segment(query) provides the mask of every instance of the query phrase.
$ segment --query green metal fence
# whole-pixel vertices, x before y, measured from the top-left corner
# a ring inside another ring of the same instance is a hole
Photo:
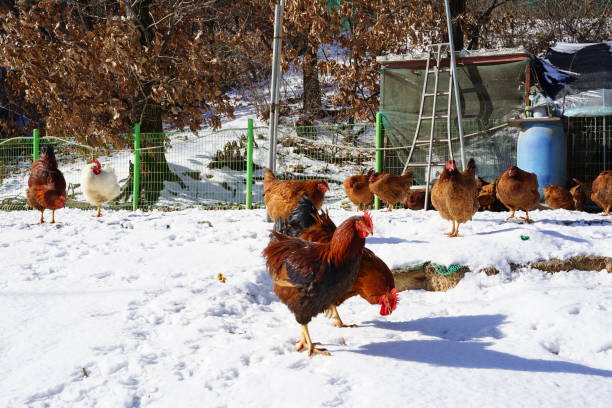
[[[123,135],[128,145],[133,147],[124,149],[96,148],[77,143],[74,138],[46,136],[38,139],[36,130],[31,137],[21,137],[0,141],[0,209],[8,210],[27,209],[26,194],[29,169],[35,157],[49,145],[54,146],[59,169],[63,172],[67,185],[67,207],[90,208],[82,192],[80,180],[82,169],[96,157],[103,165],[112,165],[122,187],[120,196],[105,206],[118,209],[179,208],[198,206],[210,208],[251,208],[262,201],[263,187],[252,182],[253,171],[247,169],[260,169],[267,157],[254,136],[262,137],[265,129],[253,128],[253,122],[249,119],[249,127],[242,129],[232,129],[194,133],[186,132],[140,133],[138,124],[132,134]]]
[[[140,133],[138,124],[132,133],[124,136],[126,148],[95,148],[78,143],[72,137],[22,137],[0,141],[0,209],[28,209],[25,196],[30,167],[35,155],[37,142],[41,151],[49,144],[54,145],[59,166],[66,178],[68,189],[67,207],[90,208],[82,193],[79,176],[86,164],[95,158],[114,168],[122,188],[121,196],[106,206],[111,208],[136,209],[176,209],[188,207],[215,208],[257,208],[263,206],[263,168],[268,166],[270,144],[267,127],[256,127],[250,119],[246,128],[193,132]],[[327,179],[331,188],[325,199],[329,205],[343,205],[348,203],[342,187],[343,180],[352,175],[365,173],[371,169],[397,174],[401,173],[404,164],[402,160],[412,139],[414,122],[406,122],[400,126],[379,113],[376,123],[345,124],[310,126],[279,126],[276,150],[276,175],[282,179]],[[466,139],[466,156],[476,156],[480,174],[492,179],[515,158],[516,130],[501,130],[494,133],[478,134]],[[440,147],[440,157],[444,157],[446,145]],[[421,180],[417,170],[416,185]]]

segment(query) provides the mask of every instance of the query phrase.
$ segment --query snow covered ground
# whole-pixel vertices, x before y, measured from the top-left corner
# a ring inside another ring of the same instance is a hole
[[[90,218],[93,212],[69,209],[57,212],[57,225],[38,225],[36,212],[0,212],[0,407],[370,407],[375,406],[446,407],[609,407],[612,393],[612,275],[604,271],[569,271],[551,275],[531,269],[510,272],[508,263],[581,255],[612,255],[612,220],[597,215],[564,211],[534,211],[535,224],[501,223],[506,213],[477,213],[473,221],[461,227],[462,238],[450,239],[441,234],[451,227],[434,212],[399,210],[391,213],[373,212],[375,234],[366,244],[393,268],[429,260],[445,264],[467,264],[473,271],[492,264],[503,272],[495,277],[471,272],[450,292],[402,291],[398,308],[390,317],[378,316],[378,309],[355,297],[338,308],[345,322],[360,324],[359,328],[336,329],[321,315],[310,326],[311,335],[331,351],[333,357],[311,357],[292,351],[299,328],[289,310],[276,299],[260,253],[267,243],[269,225],[262,210],[247,211],[107,212],[103,219]],[[338,223],[355,213],[332,209],[331,216]],[[228,277],[225,284],[214,278],[219,272]]]

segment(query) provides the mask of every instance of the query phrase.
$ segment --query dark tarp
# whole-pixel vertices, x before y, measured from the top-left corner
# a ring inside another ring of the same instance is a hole
[[[603,43],[583,44],[559,43],[548,50],[544,59],[534,58],[534,65],[538,80],[545,96],[555,103],[564,116],[584,116],[607,115],[612,114],[612,42],[601,42]]]

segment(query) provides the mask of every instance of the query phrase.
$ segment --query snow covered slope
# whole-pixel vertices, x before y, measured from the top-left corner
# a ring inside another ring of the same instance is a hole
[[[461,227],[462,238],[450,239],[441,234],[450,228],[435,212],[401,210],[390,213],[373,212],[375,235],[366,244],[394,268],[429,260],[443,264],[462,263],[475,270],[494,264],[504,272],[497,276],[469,273],[455,289],[445,293],[402,291],[398,308],[390,317],[378,316],[378,309],[355,297],[338,308],[345,322],[360,324],[358,329],[338,329],[322,316],[315,318],[309,329],[315,341],[321,341],[334,356],[309,358],[292,350],[300,329],[287,308],[276,299],[260,253],[267,243],[270,224],[266,223],[263,211],[108,212],[103,219],[92,218],[90,212],[72,209],[58,211],[58,225],[37,225],[35,212],[0,212],[0,407],[369,407],[382,405],[420,407],[608,407],[612,394],[612,276],[606,272],[572,271],[549,275],[531,268],[510,273],[508,263],[578,255],[612,255],[612,221],[597,215],[564,211],[534,211],[535,224],[501,223],[506,213],[477,213],[473,221]],[[338,223],[355,213],[332,209],[331,216]],[[214,278],[219,272],[228,278],[224,284]]]

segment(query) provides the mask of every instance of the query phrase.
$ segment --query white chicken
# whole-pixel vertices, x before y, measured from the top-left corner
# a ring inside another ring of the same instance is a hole
[[[113,168],[108,165],[102,166],[98,160],[93,160],[93,162],[87,165],[83,170],[81,174],[81,185],[86,198],[89,203],[97,207],[97,217],[101,217],[101,205],[117,197],[121,191]]]

